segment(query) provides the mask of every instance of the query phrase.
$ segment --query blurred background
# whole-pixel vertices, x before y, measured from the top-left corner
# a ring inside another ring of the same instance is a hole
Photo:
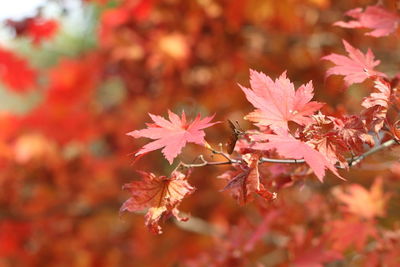
[[[178,224],[171,220],[163,224],[164,234],[157,237],[146,230],[143,214],[119,214],[119,208],[130,195],[121,189],[123,184],[139,179],[136,169],[154,172],[159,175],[168,175],[173,169],[158,151],[149,154],[133,165],[133,153],[148,141],[125,136],[128,131],[144,128],[149,113],[165,116],[168,108],[179,114],[183,110],[192,118],[198,113],[205,115],[216,114],[217,121],[238,120],[243,129],[252,127],[242,119],[252,109],[237,84],[248,85],[249,67],[275,77],[288,69],[288,76],[297,86],[312,79],[315,89],[315,100],[328,103],[324,111],[335,115],[342,112],[357,113],[363,97],[369,93],[364,84],[354,85],[347,90],[341,77],[325,78],[325,71],[330,64],[319,59],[331,52],[343,54],[342,39],[365,52],[369,46],[381,61],[380,70],[395,76],[400,54],[396,36],[377,39],[364,36],[363,30],[347,30],[332,26],[333,22],[344,19],[344,12],[352,8],[369,6],[377,1],[321,0],[96,0],[15,0],[3,2],[0,13],[0,266],[284,266],[292,259],[287,249],[293,228],[324,229],[322,215],[328,208],[319,194],[307,189],[291,188],[281,193],[285,202],[276,204],[292,223],[285,228],[286,222],[279,222],[280,230],[266,239],[258,236],[243,249],[243,239],[248,240],[260,224],[273,219],[262,215],[269,207],[265,204],[240,207],[224,192],[219,192],[226,182],[215,178],[228,168],[208,167],[194,171],[190,181],[198,190],[181,204],[181,210],[191,214],[192,219],[185,224]],[[345,176],[352,181],[362,181],[368,185],[373,178],[388,166],[378,167],[383,157],[371,159],[364,169],[356,170]],[[230,133],[226,123],[207,129],[207,141],[214,145],[226,142]],[[207,153],[200,148],[188,146],[180,158],[190,161],[199,153]],[[328,176],[325,185],[315,183],[314,187],[322,194],[340,182]],[[396,1],[383,1],[389,9],[395,10]],[[306,212],[311,218],[303,218]],[[388,160],[395,158],[389,153]]]

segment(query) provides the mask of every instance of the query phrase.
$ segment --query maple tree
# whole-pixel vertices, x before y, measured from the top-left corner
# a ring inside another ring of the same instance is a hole
[[[68,1],[58,1],[49,6],[58,10],[57,17],[44,6],[35,13],[21,19],[9,18],[3,22],[6,39],[0,39],[0,208],[0,266],[339,266],[399,266],[400,235],[398,209],[400,166],[398,162],[398,145],[400,141],[400,105],[397,45],[400,14],[396,1],[291,1],[255,0],[237,1],[215,0],[183,1],[145,0],[81,0],[76,10],[70,7]]]

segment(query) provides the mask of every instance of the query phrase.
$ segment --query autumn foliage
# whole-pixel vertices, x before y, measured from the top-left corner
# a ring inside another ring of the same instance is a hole
[[[398,146],[400,142],[399,37],[400,10],[397,1],[352,1],[312,0],[305,1],[213,0],[180,1],[170,0],[82,0],[74,10],[65,0],[52,5],[57,15],[49,13],[45,6],[34,15],[20,19],[10,18],[1,22],[5,37],[0,40],[0,266],[388,266],[400,266],[400,169]]]

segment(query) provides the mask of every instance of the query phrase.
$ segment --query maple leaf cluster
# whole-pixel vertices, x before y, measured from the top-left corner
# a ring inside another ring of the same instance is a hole
[[[357,164],[368,154],[365,147],[373,147],[375,143],[374,137],[384,128],[393,128],[393,123],[386,117],[391,106],[394,93],[391,82],[386,74],[375,70],[380,63],[369,48],[366,55],[343,39],[347,56],[332,53],[320,59],[330,61],[336,65],[327,70],[326,77],[333,75],[343,75],[346,86],[371,80],[376,91],[365,97],[361,104],[364,109],[357,114],[343,115],[326,114],[322,109],[325,103],[313,101],[314,89],[311,81],[302,85],[296,90],[293,83],[288,79],[285,72],[275,80],[260,72],[250,70],[250,88],[239,86],[255,110],[242,118],[253,123],[257,130],[239,131],[233,123],[229,121],[234,141],[227,142],[227,151],[215,149],[204,141],[205,134],[202,130],[212,125],[210,121],[213,117],[206,117],[203,124],[197,127],[199,115],[192,124],[186,124],[186,114],[182,112],[182,118],[169,111],[169,121],[157,116],[150,114],[155,124],[149,124],[147,129],[133,131],[127,134],[135,138],[144,137],[157,140],[144,146],[134,156],[138,156],[164,147],[162,153],[171,165],[184,146],[189,142],[201,145],[215,154],[221,155],[227,161],[219,162],[211,162],[204,159],[203,154],[199,157],[203,163],[197,164],[190,164],[180,161],[172,174],[173,178],[178,167],[189,169],[210,165],[232,164],[236,171],[228,171],[218,177],[229,181],[222,191],[230,191],[233,197],[242,205],[254,200],[255,194],[270,202],[276,200],[278,187],[264,176],[269,167],[264,167],[264,174],[259,170],[262,163],[305,163],[322,183],[327,169],[340,178],[345,179],[338,173],[338,168],[347,169]],[[353,243],[359,250],[365,244],[368,236],[378,238],[372,222],[365,223],[351,218],[345,222],[341,220],[332,223],[332,231],[347,232],[351,229],[362,229],[363,233],[359,238],[346,241],[328,234],[327,239],[331,240],[333,251],[325,254],[319,251],[323,249],[319,244],[309,252],[301,252],[311,256],[322,253],[319,259],[312,263],[303,255],[293,261],[298,265],[305,266],[343,258],[338,250]],[[391,33],[390,25],[397,25],[397,15],[385,16],[386,12],[379,7],[368,7],[363,15],[359,8],[346,13],[360,22],[339,22],[334,25],[350,28],[364,27],[385,29],[377,29],[369,35],[379,37]],[[383,215],[382,208],[387,199],[376,190],[376,199],[366,204],[370,196],[360,187],[353,185],[349,196],[338,190],[333,192],[336,197],[348,205],[348,210],[368,219]],[[146,225],[156,233],[160,232],[159,226],[154,230],[154,222],[147,218],[161,217],[153,210],[170,198],[167,196],[156,203],[152,203],[152,197],[146,205],[141,205],[139,209],[150,207],[146,216]],[[138,207],[131,197],[123,206],[122,210],[136,211]],[[140,194],[141,186],[128,186],[133,192],[133,196]],[[310,173],[307,169],[297,174],[303,179]],[[234,147],[237,141],[244,141],[238,149]],[[383,21],[371,23],[374,16]],[[398,138],[392,134],[392,145]],[[377,180],[376,189],[382,184],[381,180]],[[359,207],[360,203],[365,203],[364,207]],[[380,206],[374,211],[374,205]],[[234,149],[236,154],[231,155]]]
[[[322,266],[398,266],[400,246],[398,207],[400,167],[397,147],[400,141],[400,106],[397,43],[397,30],[400,14],[394,0],[382,1],[377,5],[358,7],[351,1],[259,1],[255,0],[237,1],[84,0],[73,8],[68,1],[60,0],[39,8],[36,14],[19,19],[9,19],[0,24],[7,38],[0,43],[0,266]]]
[[[369,145],[373,144],[372,136],[367,133],[373,131],[377,132],[382,128],[391,94],[389,85],[376,72],[374,76],[376,87],[381,93],[373,93],[363,101],[362,106],[368,109],[379,107],[375,112],[365,111],[362,118],[356,116],[352,118],[360,121],[362,125],[352,124],[347,124],[339,117],[323,115],[319,109],[325,104],[313,101],[313,87],[311,81],[295,90],[294,86],[284,73],[274,81],[264,74],[252,70],[250,79],[251,89],[240,86],[249,102],[257,109],[244,117],[258,127],[260,131],[251,131],[242,134],[249,141],[246,147],[251,153],[241,153],[241,158],[232,159],[222,151],[216,152],[205,142],[203,129],[211,126],[216,123],[209,123],[213,116],[200,120],[200,115],[191,123],[186,123],[186,114],[182,112],[182,118],[169,111],[169,122],[161,117],[149,114],[155,124],[149,124],[147,129],[133,131],[127,134],[135,138],[143,137],[157,139],[141,148],[134,156],[138,156],[165,147],[162,151],[165,158],[172,164],[174,159],[185,145],[190,142],[205,146],[215,153],[221,153],[233,165],[240,165],[236,172],[224,174],[224,178],[229,181],[224,190],[231,190],[235,198],[242,204],[246,204],[254,192],[262,196],[266,186],[261,183],[261,177],[258,170],[258,165],[263,161],[262,156],[267,156],[274,151],[282,157],[297,160],[303,160],[310,168],[322,183],[327,168],[338,177],[343,179],[339,174],[335,165],[340,164],[348,169],[349,164],[342,154],[352,152],[353,156],[360,156],[360,150],[352,151],[351,139],[356,147],[360,147],[364,143]],[[350,69],[350,66],[361,63],[365,66],[377,64],[371,60],[372,55],[370,50],[368,62],[358,62],[363,59],[363,54],[344,42],[351,58],[335,55],[323,57],[341,65],[332,68],[340,71],[335,74],[354,74],[361,69],[358,67]],[[123,206],[122,210],[137,210],[137,204],[130,199]],[[351,82],[360,82],[369,76],[360,80],[358,76],[346,77]],[[271,192],[267,191],[269,200],[275,198]],[[146,224],[151,228],[154,222],[146,220]],[[296,124],[289,131],[289,121]],[[185,167],[191,168],[190,164],[178,163]],[[141,191],[140,187],[133,186],[133,190]],[[154,202],[149,212],[153,214]],[[363,138],[358,137],[360,132],[364,134]],[[335,72],[328,72],[329,76]],[[146,215],[151,216],[161,217],[156,215]],[[209,164],[203,160],[205,165]]]

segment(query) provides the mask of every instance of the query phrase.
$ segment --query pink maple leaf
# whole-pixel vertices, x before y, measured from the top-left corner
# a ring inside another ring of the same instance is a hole
[[[149,114],[154,123],[148,123],[146,129],[132,131],[126,134],[135,138],[144,137],[156,140],[149,143],[142,147],[135,155],[136,156],[143,154],[162,148],[162,153],[171,165],[176,156],[180,153],[183,147],[188,143],[195,143],[201,145],[205,144],[204,136],[205,137],[204,129],[218,123],[218,122],[209,123],[215,115],[201,119],[200,114],[190,123],[187,122],[185,113],[183,111],[181,118],[176,114],[168,110],[169,117],[169,121],[160,116]]]
[[[295,91],[294,86],[286,76],[286,71],[274,81],[263,73],[252,70],[250,70],[250,79],[251,89],[239,85],[245,94],[248,101],[257,109],[245,116],[245,119],[255,122],[257,126],[270,126],[273,128],[279,128],[288,129],[288,122],[292,121],[302,125],[308,124],[311,120],[309,116],[313,114],[323,106],[323,103],[312,101],[310,102],[313,96],[313,86],[311,82],[301,86]]]
[[[378,60],[374,61],[374,56],[370,48],[365,55],[359,50],[353,47],[347,42],[344,39],[343,42],[344,46],[349,56],[348,57],[341,55],[332,53],[332,54],[322,57],[322,60],[327,60],[333,62],[336,66],[329,68],[326,76],[337,75],[343,75],[346,85],[348,86],[354,83],[361,83],[366,79],[372,76],[376,76],[387,77],[384,73],[376,71],[373,68],[377,66],[381,62]]]
[[[263,150],[268,150],[275,149],[281,156],[296,159],[304,159],[305,161],[310,167],[321,182],[323,182],[323,178],[325,175],[325,169],[329,169],[337,176],[342,179],[343,179],[338,173],[336,169],[332,163],[328,161],[326,157],[318,151],[313,148],[308,144],[296,139],[286,131],[282,128],[273,130],[278,134],[267,134],[261,133],[252,135],[251,138],[252,140],[257,142],[253,148]],[[263,142],[268,140],[268,143]]]
[[[352,9],[346,12],[346,15],[354,19],[347,22],[341,21],[334,23],[334,25],[346,28],[367,28],[373,30],[365,34],[370,36],[377,37],[387,36],[396,30],[400,21],[400,17],[395,13],[390,12],[379,6],[368,6],[364,12],[362,8]]]

